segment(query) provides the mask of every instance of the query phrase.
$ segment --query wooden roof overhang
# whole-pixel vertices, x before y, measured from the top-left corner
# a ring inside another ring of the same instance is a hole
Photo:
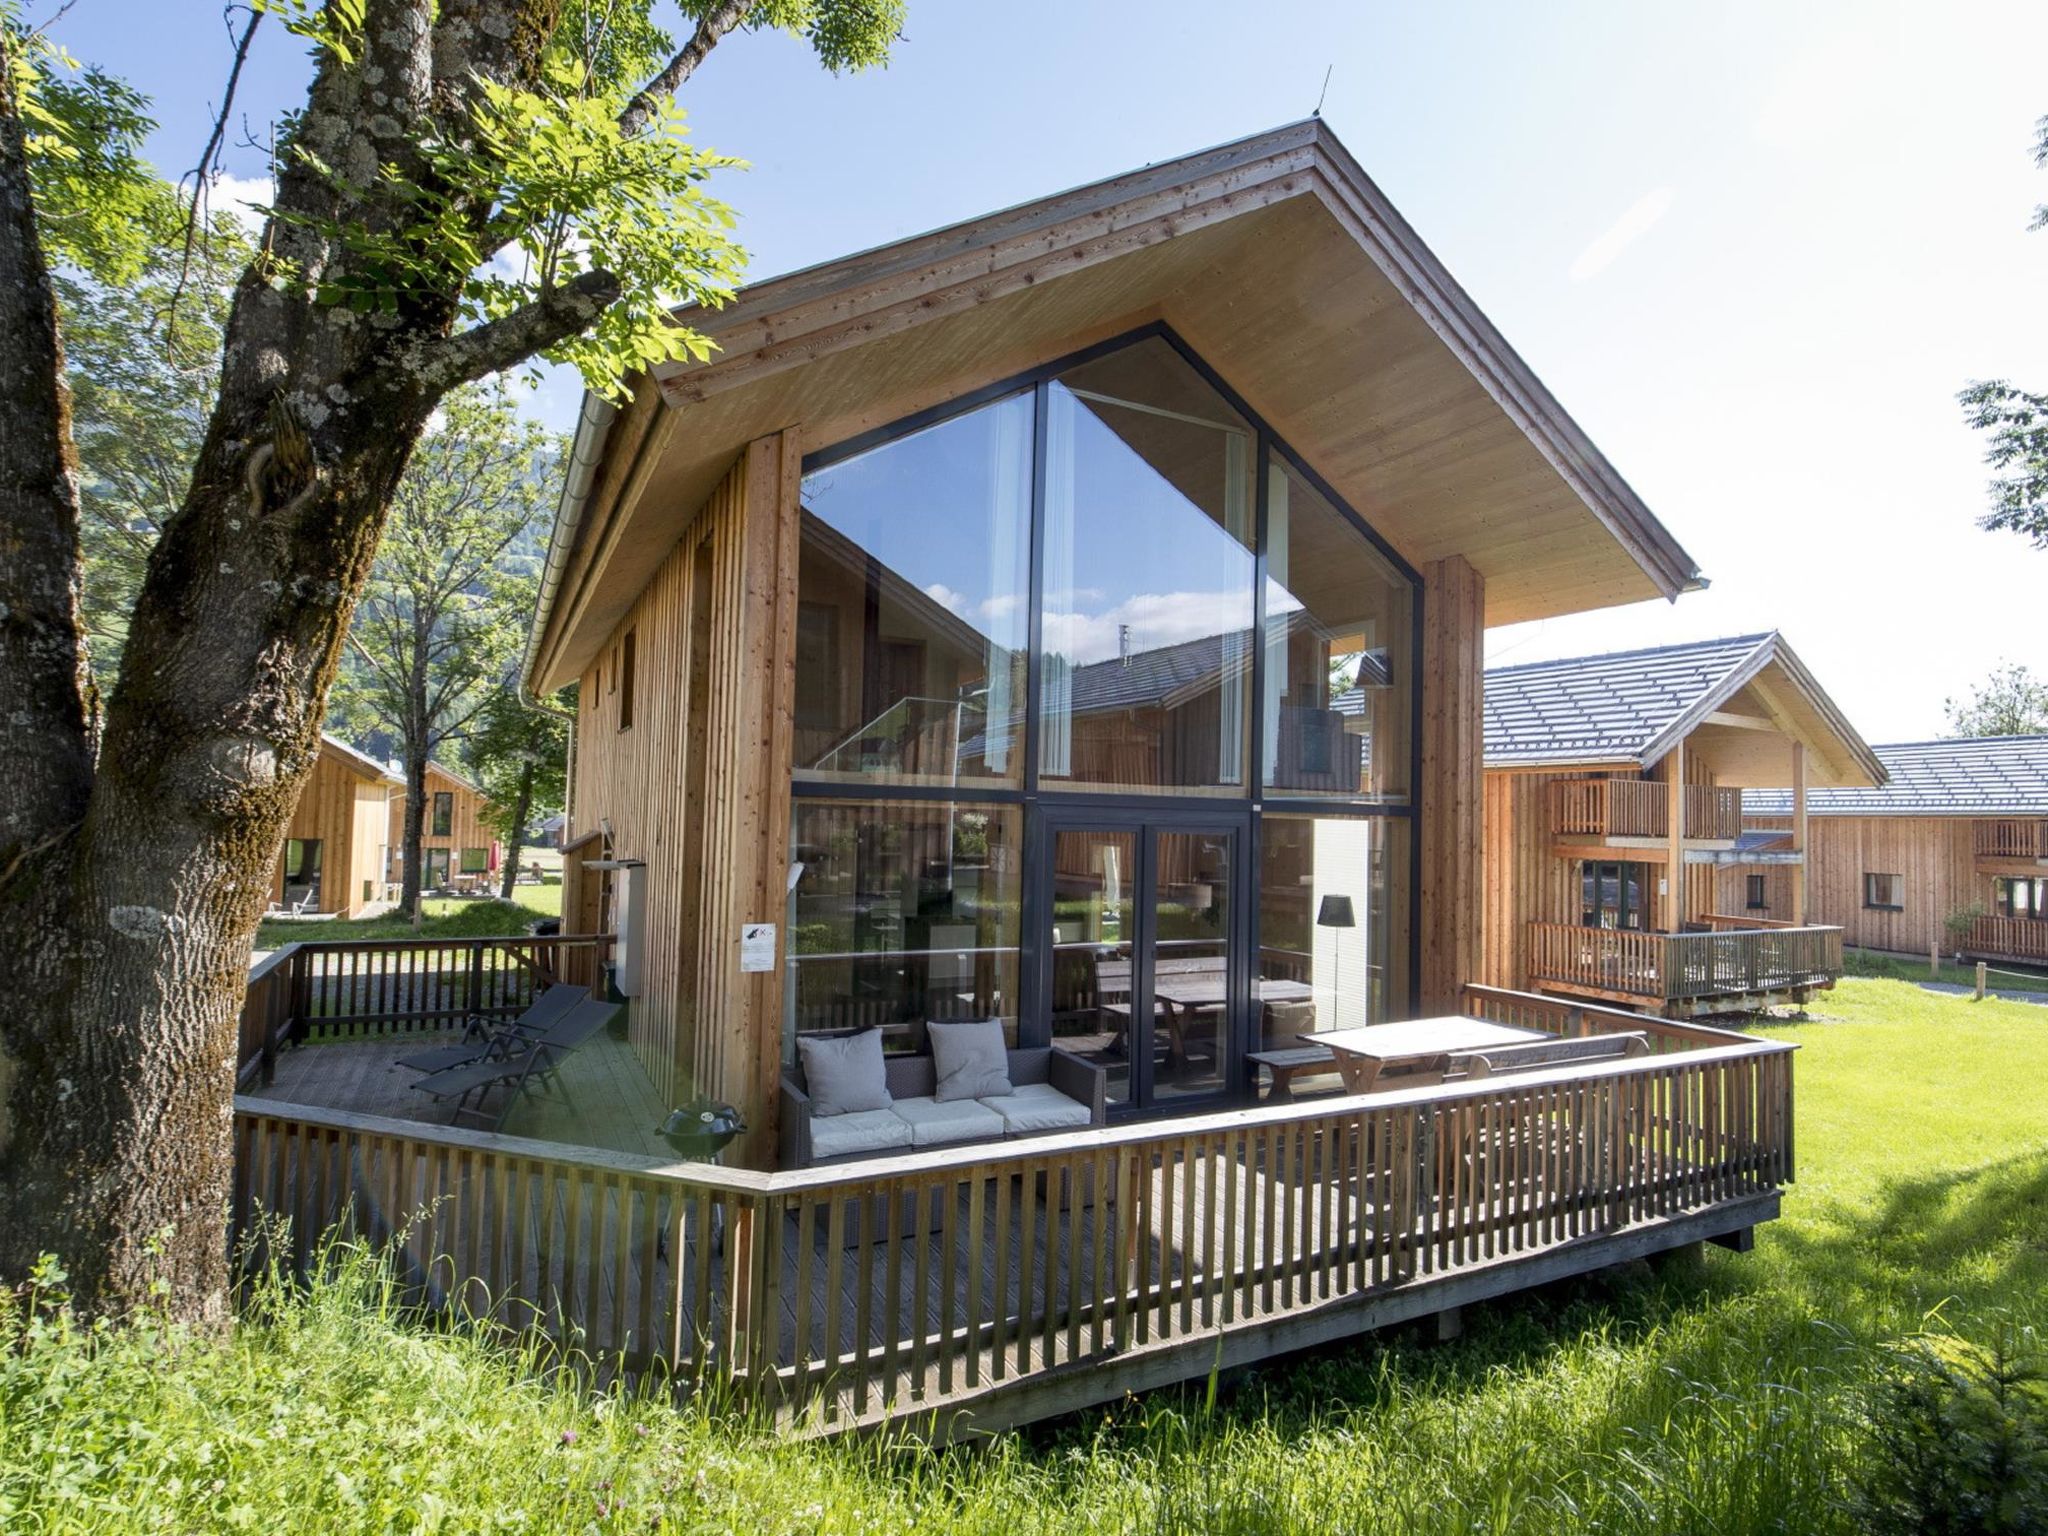
[[[1528,369],[1323,124],[1313,119],[747,288],[726,308],[680,313],[719,345],[711,361],[657,367],[615,419],[587,408],[578,443],[595,462],[565,496],[529,658],[528,681],[545,692],[579,675],[748,440],[800,426],[806,451],[840,442],[1148,324],[1168,325],[1413,565],[1461,554],[1486,576],[1488,624],[1521,621],[1679,593],[1705,585],[1693,562]]]

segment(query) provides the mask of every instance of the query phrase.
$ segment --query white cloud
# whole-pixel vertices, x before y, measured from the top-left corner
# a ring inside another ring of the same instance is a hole
[[[1238,590],[1223,592],[1181,592],[1135,595],[1101,614],[1047,612],[1042,623],[1046,651],[1065,655],[1076,665],[1108,659],[1120,653],[1123,626],[1129,626],[1131,651],[1143,652],[1210,635],[1250,629],[1252,618],[1249,592]]]
[[[259,209],[271,204],[275,197],[275,185],[268,177],[247,178],[224,173],[213,180],[207,194],[207,206],[211,212],[230,214],[239,220],[252,235],[260,234],[266,217]]]
[[[1670,187],[1659,187],[1638,200],[1607,229],[1582,250],[1569,269],[1569,277],[1576,282],[1588,281],[1606,269],[1622,252],[1649,232],[1669,211],[1675,200],[1675,193]]]

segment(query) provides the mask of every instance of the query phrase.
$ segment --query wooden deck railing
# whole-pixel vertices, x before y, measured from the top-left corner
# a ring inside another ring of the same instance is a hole
[[[671,1164],[245,1098],[237,1099],[234,1215],[239,1232],[260,1234],[259,1209],[289,1217],[286,1264],[310,1265],[316,1235],[335,1229],[389,1244],[420,1298],[516,1328],[542,1328],[627,1371],[658,1364],[688,1380],[715,1380],[783,1423],[832,1428],[921,1413],[1014,1422],[1237,1363],[1612,1261],[1610,1239],[1641,1231],[1637,1252],[1749,1225],[1775,1213],[1776,1190],[1793,1176],[1791,1046],[1657,1025],[1666,1053],[1439,1087],[1255,1108],[777,1174]],[[1468,1007],[1556,1018],[1560,1029],[1614,1027],[1601,1010],[1485,990]]]
[[[1973,831],[1975,855],[1980,858],[2011,859],[2030,861],[2048,858],[2048,823],[2037,819],[1982,819],[1975,822]]]
[[[1566,779],[1551,785],[1553,830],[1557,835],[1644,838],[1661,838],[1669,836],[1670,786],[1651,779]],[[1741,834],[1741,790],[1707,785],[1684,786],[1684,837],[1696,840],[1735,840]]]
[[[613,943],[609,934],[406,940],[307,941],[284,946],[252,968],[242,1016],[237,1070],[244,1083],[259,1073],[267,1079],[277,1047],[285,1041],[351,1038],[373,1034],[446,1030],[474,1017],[512,1017],[529,1005],[538,989],[557,980],[593,985]]]
[[[2048,920],[2026,917],[1983,916],[1974,921],[1963,947],[1967,954],[2048,964]]]
[[[1790,927],[1682,934],[1670,934],[1537,922],[1531,924],[1530,977],[1535,984],[1565,986],[1616,998],[1661,1004],[1832,985],[1842,970],[1842,930],[1835,927]]]

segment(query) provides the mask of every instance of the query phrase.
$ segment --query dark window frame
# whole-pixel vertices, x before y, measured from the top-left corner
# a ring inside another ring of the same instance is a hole
[[[1422,843],[1420,817],[1427,789],[1423,773],[1423,692],[1427,595],[1421,573],[1233,388],[1165,323],[1155,321],[805,455],[799,472],[805,475],[1027,390],[1035,395],[1028,582],[1029,615],[1022,787],[925,785],[791,779],[792,800],[832,798],[904,802],[960,800],[1018,804],[1025,808],[1024,846],[1034,847],[1041,807],[1175,814],[1199,813],[1205,802],[1198,796],[1040,789],[1038,778],[1043,597],[1042,533],[1046,499],[1046,394],[1058,374],[1154,337],[1163,341],[1254,428],[1256,438],[1253,635],[1266,633],[1268,467],[1284,460],[1411,586],[1408,787],[1405,801],[1263,791],[1257,781],[1264,758],[1264,709],[1254,705],[1249,723],[1247,793],[1236,805],[1249,813],[1250,828],[1242,857],[1245,891],[1239,898],[1249,920],[1255,916],[1261,821],[1266,814],[1407,819],[1409,828],[1406,871],[1408,1015],[1420,1012],[1422,963]],[[1046,1016],[1034,979],[1040,974],[1042,938],[1028,923],[1020,937],[1020,971],[1026,991],[1020,1010],[1020,1041],[1031,1022]],[[1252,645],[1251,698],[1263,699],[1266,646]],[[1024,910],[1037,911],[1036,881],[1047,877],[1032,859],[1025,868]]]
[[[1748,874],[1746,878],[1745,900],[1747,910],[1769,910],[1767,878],[1764,874]]]
[[[1903,874],[1865,871],[1863,875],[1863,905],[1866,910],[1904,911],[1904,879]],[[1897,901],[1883,901],[1874,899],[1876,891],[1873,882],[1882,880],[1896,882]]]
[[[453,806],[453,793],[449,791],[435,791],[430,804],[429,836],[442,837],[452,836]]]
[[[1648,932],[1657,896],[1653,883],[1655,876],[1648,873],[1654,866],[1642,860],[1581,860],[1579,869],[1581,926],[1605,928],[1599,917],[1610,909],[1603,898],[1604,871],[1613,869],[1616,901],[1612,909],[1617,917],[1614,927],[1617,931]],[[1631,869],[1638,871],[1633,882],[1640,899],[1633,905],[1628,900]],[[1594,896],[1592,904],[1588,906],[1584,893],[1590,871]]]
[[[632,729],[634,722],[634,713],[636,678],[636,630],[628,629],[623,637],[620,650],[617,729],[622,732]]]

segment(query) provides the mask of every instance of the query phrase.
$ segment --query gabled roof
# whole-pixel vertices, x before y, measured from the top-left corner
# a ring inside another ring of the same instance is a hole
[[[658,366],[623,410],[586,399],[550,544],[524,677],[544,691],[581,673],[745,445],[800,422],[805,450],[823,448],[1145,327],[1170,327],[1413,566],[1457,555],[1487,578],[1487,622],[1497,624],[1679,593],[1705,585],[1693,561],[1550,394],[1320,119],[1310,119],[744,288],[724,309],[679,312],[718,348],[707,361]]]
[[[2016,737],[1967,738],[1877,746],[1874,750],[1889,774],[1889,783],[1875,788],[1822,788],[1808,791],[1808,815],[1847,816],[2048,816],[2048,734]],[[1790,815],[1793,800],[1789,790],[1745,791],[1744,813]]]
[[[1560,767],[1647,769],[1657,763],[1745,689],[1769,673],[1804,719],[1782,721],[1823,753],[1814,777],[1825,783],[1879,783],[1884,778],[1883,766],[1777,632],[1772,632],[1489,669],[1485,675],[1484,754],[1489,769]]]
[[[427,765],[428,772],[439,775],[451,781],[463,789],[479,795],[484,793],[482,787],[471,778],[439,761],[430,759]],[[401,798],[404,794],[402,777],[400,778]]]
[[[322,751],[332,754],[337,762],[356,776],[377,783],[402,785],[402,781],[380,762],[329,733],[322,732]]]

